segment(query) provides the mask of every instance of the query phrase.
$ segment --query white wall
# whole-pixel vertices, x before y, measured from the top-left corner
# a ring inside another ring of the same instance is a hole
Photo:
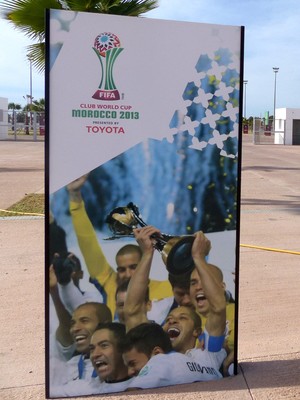
[[[285,144],[292,145],[293,143],[293,120],[298,119],[300,119],[300,109],[290,108],[287,109],[286,127],[286,131],[285,138],[286,136]]]
[[[276,110],[275,133],[275,144],[279,144],[292,145],[293,141],[293,119],[300,119],[300,108],[278,108]]]
[[[6,98],[0,97],[0,140],[3,139],[7,139],[8,137],[8,99]]]

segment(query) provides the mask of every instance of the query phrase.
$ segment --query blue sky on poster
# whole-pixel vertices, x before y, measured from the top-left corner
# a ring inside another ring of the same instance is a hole
[[[300,0],[271,0],[267,1],[255,0],[185,0],[160,0],[160,6],[155,10],[145,15],[150,18],[229,25],[245,26],[245,54],[244,79],[248,81],[246,88],[246,115],[263,116],[266,110],[273,114],[274,98],[274,76],[273,67],[280,67],[277,76],[277,107],[285,107],[300,108],[299,92],[300,76],[300,26],[299,22],[300,10]],[[30,70],[29,63],[26,58],[26,46],[32,42],[5,20],[1,18],[0,23],[1,38],[0,43],[0,97],[8,97],[9,101],[26,105],[26,95],[30,94]],[[43,75],[33,71],[32,76],[32,94],[35,100],[44,97],[44,82]]]

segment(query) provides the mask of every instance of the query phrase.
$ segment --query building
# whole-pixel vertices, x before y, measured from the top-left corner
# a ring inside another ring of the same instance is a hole
[[[295,145],[300,145],[300,108],[277,108],[276,111],[275,129],[274,140],[274,144]]]
[[[0,140],[3,139],[7,139],[8,137],[8,99],[6,98],[0,97]]]

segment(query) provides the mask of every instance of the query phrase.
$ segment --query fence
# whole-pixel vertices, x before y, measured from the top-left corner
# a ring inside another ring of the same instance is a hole
[[[265,119],[263,118],[254,118],[253,123],[253,128],[254,126],[253,133],[253,143],[256,144],[274,144],[274,131],[270,125],[266,125],[265,123]]]
[[[22,111],[8,111],[6,117],[4,114],[0,126],[0,139],[6,140],[9,139],[15,140],[20,139],[39,140],[43,140],[45,133],[45,112],[35,112],[25,113]]]
[[[252,135],[252,138],[253,144],[278,144],[275,140],[275,138],[276,134],[280,133],[284,136],[285,129],[285,125],[282,126],[280,131],[279,133],[278,127],[281,120],[276,120],[275,122],[276,130],[275,134],[273,127],[270,125],[266,125],[265,123],[265,119],[263,118],[254,118],[253,120],[253,124],[252,129],[245,129],[245,127],[243,127],[243,133],[246,134]]]

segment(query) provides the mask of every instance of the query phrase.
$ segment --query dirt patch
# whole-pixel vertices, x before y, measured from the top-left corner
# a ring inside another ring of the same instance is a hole
[[[33,194],[28,194],[21,200],[9,207],[5,210],[0,210],[0,217],[5,217],[25,215],[44,215],[45,209],[45,194],[37,194],[31,193]]]

